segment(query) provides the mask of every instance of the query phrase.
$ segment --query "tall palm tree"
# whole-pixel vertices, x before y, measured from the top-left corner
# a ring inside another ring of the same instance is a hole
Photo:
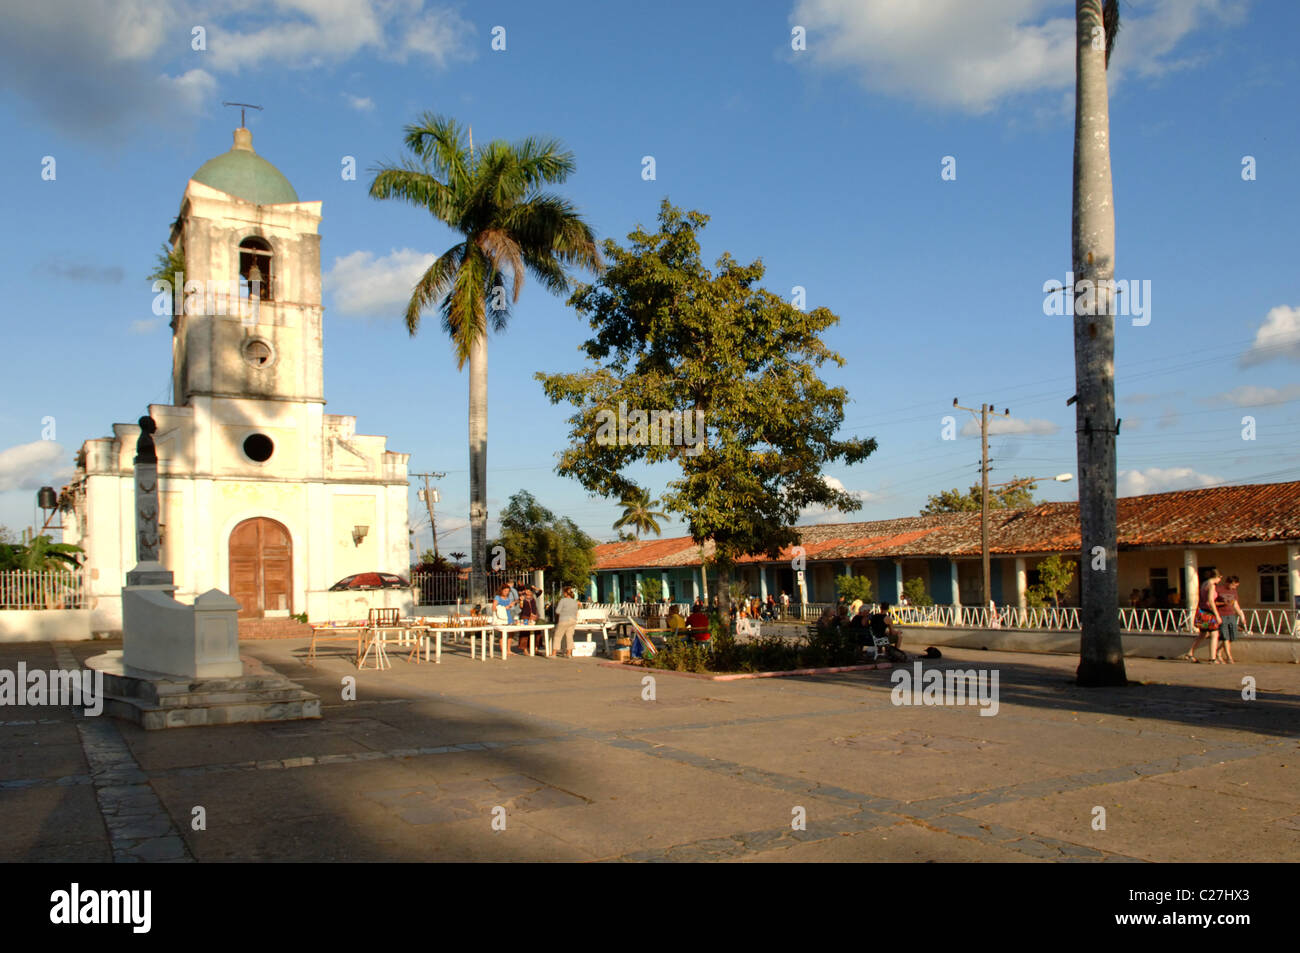
[[[1074,333],[1081,554],[1081,641],[1077,683],[1088,686],[1123,685],[1127,683],[1118,616],[1114,370],[1114,322],[1113,293],[1115,230],[1109,144],[1107,68],[1119,24],[1118,0],[1076,0],[1076,113],[1073,185],[1072,260],[1075,285]]]
[[[619,503],[623,508],[623,514],[613,525],[613,529],[621,529],[626,526],[630,526],[639,538],[642,531],[653,532],[657,537],[662,531],[658,520],[667,518],[667,514],[653,509],[658,504],[658,500],[652,500],[648,490],[639,489],[626,494]]]
[[[551,292],[564,293],[570,289],[566,266],[579,265],[596,271],[602,266],[592,231],[569,202],[543,188],[566,180],[577,164],[558,140],[528,138],[512,144],[497,140],[474,152],[471,134],[452,119],[425,112],[418,121],[405,127],[404,143],[411,154],[397,166],[380,166],[369,190],[372,198],[398,198],[420,207],[462,235],[464,240],[444,252],[417,281],[404,316],[409,334],[415,336],[423,310],[436,305],[444,328],[454,342],[459,370],[469,363],[469,415],[471,559],[471,591],[473,600],[486,600],[487,335],[489,320],[494,331],[503,331],[528,271]]]

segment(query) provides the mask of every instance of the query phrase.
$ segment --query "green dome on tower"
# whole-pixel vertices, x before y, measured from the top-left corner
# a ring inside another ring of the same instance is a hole
[[[242,127],[234,131],[234,145],[231,150],[205,162],[193,176],[193,180],[255,204],[266,205],[299,202],[299,197],[288,180],[276,167],[253,151],[251,131]]]

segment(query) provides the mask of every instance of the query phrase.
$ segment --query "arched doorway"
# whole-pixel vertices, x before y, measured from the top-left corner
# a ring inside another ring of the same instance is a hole
[[[239,523],[231,533],[229,543],[230,595],[241,603],[239,618],[261,618],[268,615],[285,617],[292,612],[292,542],[289,532],[282,524],[267,518],[253,518]]]

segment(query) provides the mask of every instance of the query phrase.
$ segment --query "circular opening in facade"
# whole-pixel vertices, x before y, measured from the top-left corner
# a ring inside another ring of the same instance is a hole
[[[271,439],[265,435],[259,433],[248,436],[243,444],[243,449],[246,456],[253,461],[261,463],[266,461],[273,455],[274,445]]]
[[[268,343],[260,339],[249,339],[242,345],[242,354],[245,361],[250,365],[256,367],[266,367],[274,362],[274,352]]]

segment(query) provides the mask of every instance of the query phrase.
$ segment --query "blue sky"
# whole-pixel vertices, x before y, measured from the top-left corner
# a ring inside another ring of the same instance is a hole
[[[172,0],[37,4],[0,14],[0,116],[7,146],[0,154],[0,285],[4,286],[5,398],[0,407],[0,522],[16,530],[33,522],[35,487],[67,479],[76,448],[170,397],[170,331],[151,314],[147,274],[192,172],[229,146],[238,115],[223,99],[264,104],[248,118],[256,149],[287,175],[303,200],[322,200],[327,410],[358,416],[358,432],[387,434],[390,449],[411,453],[411,470],[445,471],[439,515],[441,548],[468,550],[467,384],[433,315],[413,340],[399,320],[414,277],[457,237],[414,207],[368,199],[369,169],[400,156],[402,127],[428,109],[473,125],[475,140],[557,136],[577,154],[578,172],[562,187],[601,236],[623,241],[637,222],[652,226],[661,199],[711,215],[703,251],[766,263],[765,286],[786,296],[796,284],[843,319],[826,337],[847,363],[824,376],[849,390],[844,432],[877,439],[880,449],[863,464],[826,471],[864,502],[856,515],[808,512],[806,522],[914,515],[930,493],[977,480],[978,432],[958,413],[959,440],[940,439],[953,398],[1010,408],[1013,418],[992,442],[994,481],[1075,471],[1070,319],[1044,315],[1044,283],[1064,280],[1069,265],[1073,118],[1073,4],[1065,0],[916,0],[806,0],[628,5],[602,2],[439,4],[410,0],[185,3]],[[1300,477],[1300,291],[1296,237],[1300,7],[1285,0],[1136,0],[1122,3],[1123,25],[1110,71],[1118,278],[1151,282],[1149,325],[1119,318],[1116,360],[1121,494]],[[586,324],[563,302],[529,281],[508,330],[490,341],[489,506],[493,517],[521,487],[603,540],[620,509],[554,474],[555,451],[567,441],[566,408],[547,404],[534,372],[579,369]],[[1075,499],[1075,484],[1043,483],[1044,499]],[[657,494],[672,472],[637,471]],[[357,180],[341,178],[343,156],[356,157]],[[956,179],[940,178],[944,156],[956,159]],[[43,157],[56,159],[56,179],[41,179]],[[643,156],[655,157],[655,180],[642,179]],[[807,49],[791,49],[794,28],[803,27]],[[505,50],[491,49],[496,26],[505,28]],[[1255,179],[1242,178],[1245,156],[1254,157]],[[1242,439],[1245,416],[1254,417],[1254,440]]]

